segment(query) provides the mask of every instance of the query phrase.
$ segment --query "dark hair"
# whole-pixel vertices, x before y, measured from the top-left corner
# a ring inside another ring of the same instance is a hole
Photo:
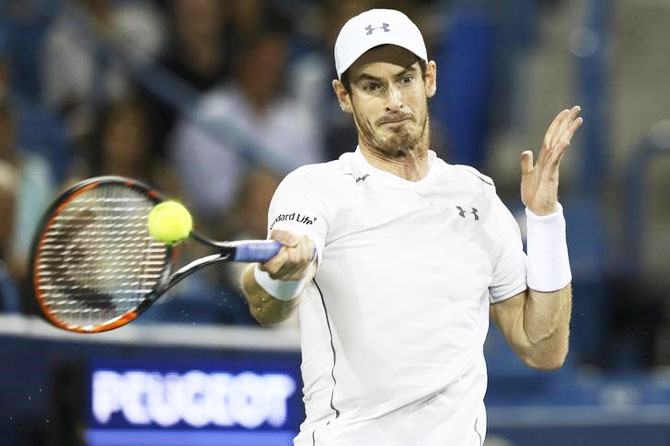
[[[232,65],[236,70],[239,65],[239,61],[249,56],[249,54],[261,44],[268,39],[276,39],[288,41],[293,31],[292,25],[289,19],[284,15],[270,6],[267,6],[262,9],[260,20],[255,24],[255,28],[248,30],[242,34],[229,35],[229,45],[228,52]]]
[[[15,119],[15,112],[13,107],[11,103],[7,100],[0,100],[0,119],[7,120],[13,123]]]
[[[151,130],[151,117],[145,104],[141,99],[133,97],[123,99],[110,101],[102,107],[97,116],[90,137],[85,158],[89,165],[92,175],[100,175],[110,173],[105,170],[105,161],[104,146],[108,131],[112,123],[120,117],[130,113],[138,113],[147,133],[147,144],[150,149],[153,145]],[[148,171],[150,167],[151,157],[154,155],[150,152],[145,155],[144,165],[140,166],[143,171]],[[147,178],[139,178],[143,180],[147,180]]]
[[[349,76],[349,69],[342,73],[340,80],[343,86],[347,93],[351,94],[351,86]],[[421,71],[423,79],[425,80],[426,76],[427,65],[424,60],[417,57]]]

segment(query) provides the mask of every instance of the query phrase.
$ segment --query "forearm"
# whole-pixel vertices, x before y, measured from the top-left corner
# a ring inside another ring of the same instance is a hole
[[[246,267],[241,276],[240,282],[241,288],[248,302],[251,314],[261,325],[270,325],[282,322],[289,318],[299,303],[299,298],[288,300],[281,300],[277,299],[264,290],[257,282],[254,276],[254,272],[255,264],[251,264]]]
[[[566,226],[561,205],[557,202],[560,162],[574,134],[584,121],[579,116],[581,108],[576,106],[559,113],[549,126],[544,138],[537,163],[533,163],[533,151],[523,151],[521,159],[522,180],[521,185],[521,198],[526,207],[527,250],[527,280],[528,290],[491,307],[493,319],[505,335],[510,344],[528,366],[549,370],[561,367],[567,355],[569,340],[569,328],[571,312],[571,275],[566,235]]]
[[[569,328],[571,313],[571,284],[556,292],[542,292],[528,289],[521,314],[521,327],[525,339],[523,351],[520,352],[524,360],[529,366],[542,369],[554,369],[560,367],[563,363],[567,354],[569,342]]]
[[[523,328],[531,348],[527,358],[532,366],[543,368],[554,368],[561,365],[567,353],[571,303],[571,275],[566,238],[565,220],[560,204],[556,203],[557,211],[547,215],[539,216],[528,209],[526,213],[527,218],[528,284],[529,289],[523,306]]]
[[[492,306],[492,317],[522,360],[530,367],[548,370],[555,369],[561,366],[566,358],[568,347],[571,306],[571,275],[565,235],[565,223],[559,207],[559,212],[541,218],[527,212],[528,243],[527,270],[528,290]]]

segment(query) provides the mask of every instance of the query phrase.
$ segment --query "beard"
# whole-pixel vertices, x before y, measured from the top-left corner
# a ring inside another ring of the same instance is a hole
[[[380,131],[375,131],[371,123],[358,114],[356,108],[353,108],[353,115],[355,124],[358,131],[359,138],[359,142],[363,145],[388,157],[394,159],[401,159],[411,155],[416,156],[427,150],[430,144],[430,128],[429,117],[426,106],[426,112],[418,127],[413,125],[413,119],[409,122],[392,131],[385,135]],[[376,122],[377,127],[381,125],[387,120],[412,119],[411,115],[403,113],[393,113],[385,116]]]

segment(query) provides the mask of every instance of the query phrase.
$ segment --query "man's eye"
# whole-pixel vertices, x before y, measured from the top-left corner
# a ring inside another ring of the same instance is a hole
[[[370,92],[378,90],[380,88],[380,84],[371,82],[364,85],[363,89],[366,91]]]
[[[413,78],[414,77],[407,75],[409,76],[406,76],[402,77],[401,82],[404,84],[410,84],[412,82]]]

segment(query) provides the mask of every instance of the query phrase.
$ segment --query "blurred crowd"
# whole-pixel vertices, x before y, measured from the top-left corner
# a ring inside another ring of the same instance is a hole
[[[266,238],[267,205],[282,177],[294,166],[334,159],[357,144],[351,117],[341,112],[330,87],[335,74],[332,51],[340,27],[350,16],[375,6],[404,10],[422,29],[431,57],[437,61],[441,94],[431,102],[433,147],[451,162],[483,167],[492,128],[512,121],[513,68],[534,37],[532,11],[551,7],[559,1],[529,1],[389,0],[165,0],[9,0],[0,3],[0,304],[5,312],[35,313],[27,264],[32,238],[41,215],[57,192],[79,180],[95,175],[118,175],[144,180],[192,209],[197,230],[214,239]],[[182,283],[163,305],[154,306],[141,320],[246,324],[253,323],[237,285],[237,270],[234,266],[204,270]],[[506,4],[528,7],[520,20],[489,21],[490,10],[517,11]],[[186,248],[183,261],[202,255],[197,248]],[[466,12],[455,18],[451,13],[459,7]],[[517,195],[516,183],[507,189]]]

